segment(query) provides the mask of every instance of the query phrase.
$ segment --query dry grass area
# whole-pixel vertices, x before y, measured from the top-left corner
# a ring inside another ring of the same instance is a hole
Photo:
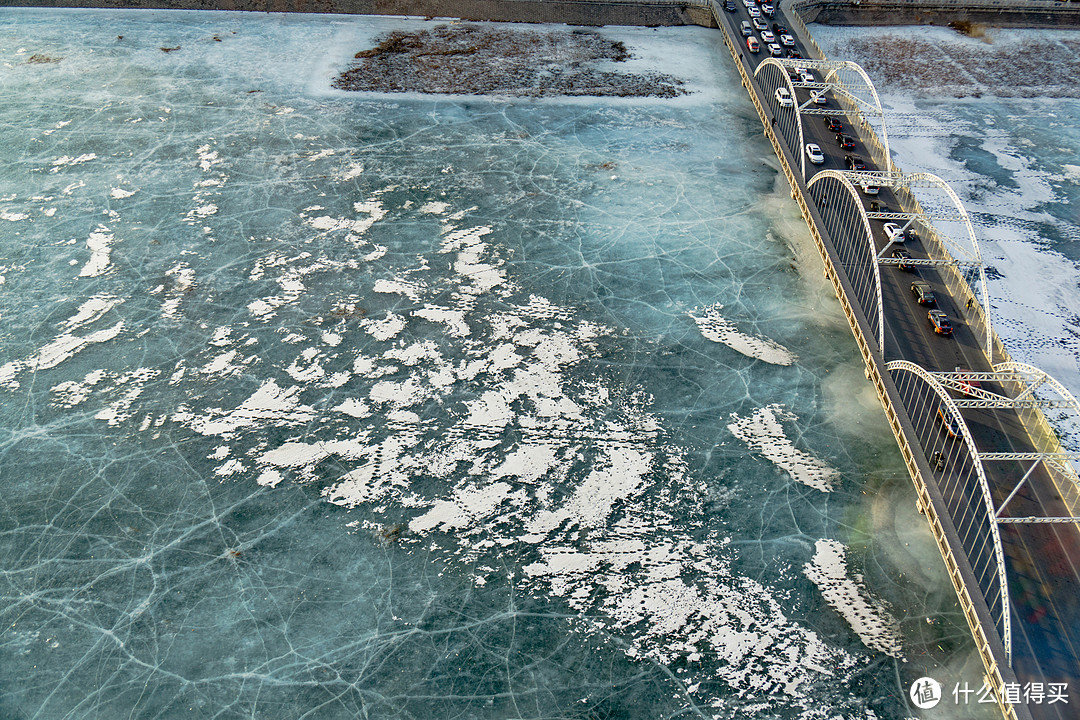
[[[686,94],[679,79],[659,73],[633,74],[596,67],[605,62],[623,62],[631,57],[623,42],[612,41],[592,30],[552,31],[515,30],[468,25],[440,25],[420,32],[395,31],[381,37],[377,47],[355,54],[360,64],[343,72],[333,83],[336,88],[359,91],[402,92],[533,97],[567,96],[671,97]]]
[[[978,44],[968,41],[952,43],[931,42],[923,39],[889,36],[855,39],[844,49],[841,55],[862,65],[880,90],[929,90],[937,94],[965,97],[993,96],[1002,97],[1080,97],[1080,39],[1051,40],[1037,43],[996,42],[977,26],[963,32],[984,40]]]

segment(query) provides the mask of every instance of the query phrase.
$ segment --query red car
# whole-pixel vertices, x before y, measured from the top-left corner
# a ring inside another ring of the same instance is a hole
[[[964,394],[969,395],[973,395],[972,390],[979,390],[983,387],[978,380],[971,379],[965,375],[967,373],[973,372],[963,367],[958,366],[954,369],[957,374],[957,382],[965,389]]]

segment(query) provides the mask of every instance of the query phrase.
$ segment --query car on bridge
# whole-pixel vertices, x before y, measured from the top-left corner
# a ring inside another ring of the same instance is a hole
[[[794,38],[790,34],[782,33],[779,36],[781,44],[786,47],[794,47],[795,43]],[[775,28],[778,26],[774,25],[773,27]]]
[[[761,17],[761,13],[759,9],[755,6],[751,6],[747,8],[749,16],[753,19],[757,19]]]
[[[865,184],[861,184],[860,188],[865,195],[872,196],[876,196],[880,193],[880,188],[875,185]]]
[[[867,169],[865,162],[858,156],[854,155],[847,155],[845,158],[845,163],[850,170],[855,171],[863,171]]]
[[[772,28],[773,32],[778,36],[783,35],[788,33],[786,27],[778,23],[773,23]]]
[[[786,87],[782,87],[776,89],[774,96],[780,107],[794,107],[794,102],[791,93]]]
[[[786,54],[789,59],[801,59],[802,55],[797,48],[792,47],[787,49]]]
[[[741,26],[741,32],[743,36],[748,37],[753,34],[753,29],[749,21],[742,21]]]
[[[940,310],[929,310],[927,317],[935,332],[940,335],[951,335],[953,331],[951,324],[946,314]]]
[[[843,127],[839,120],[832,116],[824,116],[823,121],[829,130],[835,132],[841,132],[843,129]]]
[[[840,149],[851,150],[855,148],[855,141],[851,136],[840,133],[837,133],[835,137]]]
[[[768,45],[768,48],[771,55],[775,57],[779,57],[783,55],[783,52],[779,44],[773,43]]]
[[[774,15],[775,9],[774,4],[767,2],[761,4],[761,12],[770,17]]]
[[[891,223],[884,223],[883,230],[888,240],[895,243],[904,243],[907,238],[904,230],[896,223],[889,222]]]
[[[977,380],[971,379],[967,374],[974,372],[961,366],[956,366],[954,371],[957,375],[957,382],[962,388],[961,392],[966,395],[973,396],[975,390],[982,390],[982,384]]]
[[[811,163],[819,165],[825,163],[825,157],[821,149],[817,144],[810,143],[806,145],[805,150],[807,157]]]
[[[951,414],[946,412],[944,407],[940,407],[937,412],[937,417],[944,427],[947,434],[952,438],[956,438],[960,436],[961,432],[959,423]]]
[[[748,37],[746,40],[746,44],[749,52],[757,54],[760,50],[760,45],[758,41],[755,37]]]
[[[732,13],[736,12],[736,6],[733,0],[725,0],[724,7],[725,11]]]
[[[895,248],[892,253],[892,257],[899,260],[898,267],[901,270],[910,272],[912,269],[911,263],[905,262],[912,259],[911,254],[906,249],[900,248]]]
[[[761,41],[765,44],[770,44],[776,42],[775,36],[770,31],[766,30],[762,30],[760,34]]]
[[[823,91],[815,94],[811,94],[811,99],[815,104],[820,105],[827,105],[828,103],[827,99]]]
[[[759,31],[768,29],[768,25],[761,17],[756,17],[752,19],[752,23],[755,29]]]
[[[911,283],[911,291],[919,304],[926,305],[933,305],[937,302],[930,284],[923,281],[915,281]]]

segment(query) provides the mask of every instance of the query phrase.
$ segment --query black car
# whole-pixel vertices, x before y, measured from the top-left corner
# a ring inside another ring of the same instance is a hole
[[[784,34],[788,34],[787,28],[779,23],[773,23],[772,28],[773,31],[776,36],[779,36]]]
[[[799,59],[803,58],[798,49],[794,48],[788,48],[786,54],[788,58]]]
[[[906,250],[902,248],[898,248],[892,251],[892,257],[899,260],[898,266],[900,270],[907,271],[912,271],[912,266],[908,263],[906,261],[912,258],[911,254]]]
[[[869,212],[878,213],[889,213],[890,211],[888,205],[881,201],[877,200],[871,200],[869,204]]]
[[[838,132],[835,137],[838,144],[841,149],[852,150],[855,148],[855,142],[852,137]]]
[[[826,126],[829,130],[834,132],[838,132],[842,131],[843,127],[841,123],[834,117],[830,116],[824,116],[823,120]]]
[[[845,158],[845,162],[848,168],[853,171],[861,171],[866,170],[867,167],[864,161],[860,157],[853,155],[847,155]]]
[[[931,285],[922,281],[916,281],[911,283],[911,291],[915,296],[918,303],[924,305],[934,305],[936,301]]]
[[[732,12],[732,13],[736,12],[736,6],[734,0],[727,0],[724,4],[724,9],[728,12]]]

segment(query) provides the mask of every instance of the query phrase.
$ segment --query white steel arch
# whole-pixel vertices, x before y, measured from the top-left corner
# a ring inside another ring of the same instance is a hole
[[[784,59],[769,57],[762,61],[755,70],[755,78],[764,66],[770,65],[779,67],[786,78],[788,69],[802,68],[823,73],[822,82],[808,83],[787,81],[794,99],[794,88],[799,87],[819,92],[830,91],[838,98],[842,98],[851,104],[851,110],[820,109],[803,106],[798,109],[799,115],[846,115],[863,119],[868,115],[878,119],[883,153],[888,172],[894,169],[889,143],[885,115],[876,88],[863,68],[856,63],[849,61],[802,59]]]
[[[1002,606],[1002,638],[1007,662],[1011,666],[1011,608],[1004,555],[998,524],[997,510],[994,505],[983,463],[983,457],[980,453],[958,406],[945,388],[932,373],[914,363],[903,360],[897,360],[886,363],[886,368],[895,375],[900,372],[908,372],[922,380],[933,390],[947,410],[949,415],[956,423],[963,441],[969,453],[978,483],[980,492],[990,521],[988,527],[992,540]]]
[[[818,183],[828,179],[837,180],[851,195],[855,206],[860,209],[859,215],[863,227],[874,276],[878,315],[878,350],[884,357],[884,335],[885,321],[882,283],[879,264],[876,260],[877,254],[873,239],[873,235],[868,216],[857,190],[846,172],[832,169],[826,169],[816,174],[807,184],[808,189],[812,188]]]
[[[756,79],[764,67],[776,67],[791,96],[793,104],[796,98],[795,86],[792,82],[785,66],[781,61],[773,57],[768,57],[763,60],[753,72]],[[805,136],[802,119],[803,112],[800,107],[794,106],[790,109],[794,111],[798,137],[798,143],[795,149],[800,159],[800,166],[802,177],[806,179],[806,165]]]

